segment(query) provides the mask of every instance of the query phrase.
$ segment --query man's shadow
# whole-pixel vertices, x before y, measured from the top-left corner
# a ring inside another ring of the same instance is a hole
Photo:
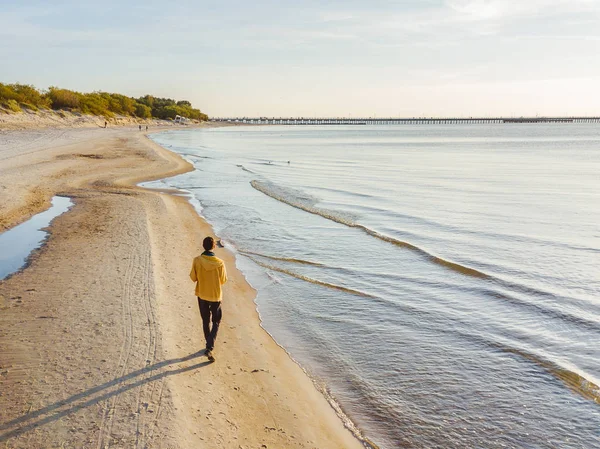
[[[119,385],[153,371],[158,370],[166,366],[180,363],[200,357],[203,353],[197,352],[187,356],[163,361],[132,372],[57,402],[4,423],[0,423],[0,432],[6,431],[0,435],[0,442],[5,441],[28,431],[60,419],[63,417],[127,391],[138,386],[170,376],[190,371],[209,365],[210,361],[201,362],[190,366],[163,371],[130,383],[123,385],[115,390],[107,392],[92,398],[96,393],[100,393],[111,387]],[[83,402],[76,401],[89,398]]]

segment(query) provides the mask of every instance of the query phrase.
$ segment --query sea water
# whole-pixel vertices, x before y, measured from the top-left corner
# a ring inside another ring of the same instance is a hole
[[[163,181],[168,186],[186,190],[201,204],[202,213],[229,247],[238,253],[238,265],[258,292],[257,305],[265,328],[340,406],[362,437],[382,448],[413,447],[466,447],[589,448],[600,446],[600,126],[589,124],[489,125],[311,126],[232,127],[168,132],[154,135],[153,140],[192,161],[195,171]]]

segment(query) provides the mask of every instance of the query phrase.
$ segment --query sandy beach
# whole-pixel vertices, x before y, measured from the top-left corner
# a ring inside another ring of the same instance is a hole
[[[46,244],[31,257],[28,268],[0,282],[0,447],[14,448],[362,448],[303,370],[262,330],[254,299],[255,292],[236,268],[233,255],[222,248],[216,254],[225,260],[230,279],[224,290],[224,313],[213,365],[202,354],[204,343],[197,303],[188,275],[192,260],[200,251],[202,238],[213,233],[183,196],[135,187],[141,181],[164,178],[193,169],[178,156],[153,143],[135,127],[118,128],[60,129],[0,131],[0,232],[10,228],[48,207],[54,194],[71,197],[75,206],[53,221]]]

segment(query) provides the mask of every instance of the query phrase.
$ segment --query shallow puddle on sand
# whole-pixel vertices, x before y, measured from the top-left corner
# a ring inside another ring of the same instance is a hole
[[[41,246],[48,234],[43,228],[47,227],[53,219],[67,211],[73,204],[70,198],[65,197],[55,196],[52,200],[52,205],[49,209],[34,216],[25,222],[5,232],[0,234],[0,280],[4,279],[8,276],[18,271],[25,266],[28,258],[33,251]]]

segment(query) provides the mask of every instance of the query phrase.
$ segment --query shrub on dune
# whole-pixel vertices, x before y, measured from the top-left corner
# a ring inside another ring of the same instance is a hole
[[[9,99],[2,103],[8,109],[13,112],[22,112],[20,107],[17,101],[13,100],[14,99]]]
[[[197,109],[193,108],[191,102],[184,100],[177,101],[167,98],[158,98],[150,95],[146,95],[137,99],[120,94],[102,92],[82,93],[53,86],[49,88],[47,92],[40,91],[31,85],[19,84],[6,84],[0,83],[0,107],[9,112],[20,112],[24,109],[35,111],[41,109],[68,110],[73,112],[113,118],[116,114],[147,119],[154,117],[162,119],[173,119],[179,115],[190,119],[201,120],[208,120],[208,116]]]
[[[109,109],[109,102],[101,94],[97,93],[91,93],[89,94],[82,94],[79,100],[80,108],[82,113],[94,115],[109,117],[113,117],[114,115]]]
[[[50,87],[47,96],[51,102],[52,109],[78,109],[80,106],[80,95],[76,92],[65,89],[60,89],[56,87]]]
[[[26,109],[28,110],[37,112],[39,109],[37,106],[29,103],[21,102],[19,105],[21,109]]]

